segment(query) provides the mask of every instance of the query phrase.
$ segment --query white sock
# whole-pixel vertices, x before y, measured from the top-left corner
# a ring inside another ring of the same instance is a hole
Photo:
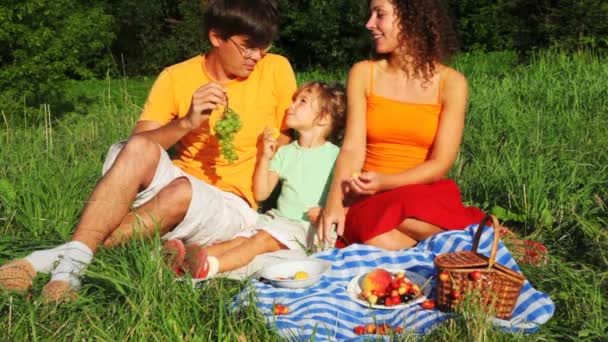
[[[209,278],[217,274],[219,270],[219,260],[214,256],[209,256],[207,257],[207,261],[209,268],[209,272],[208,270],[207,278]]]
[[[63,257],[56,268],[52,272],[51,281],[64,281],[69,283],[73,289],[80,289],[80,278],[85,268],[91,261],[93,257],[93,252],[84,244],[78,241],[71,241],[65,245],[65,249]]]
[[[51,272],[59,258],[63,256],[67,243],[66,243],[52,249],[48,249],[44,250],[36,251],[25,257],[24,259],[31,263],[34,269],[38,273],[42,273],[46,274]]]

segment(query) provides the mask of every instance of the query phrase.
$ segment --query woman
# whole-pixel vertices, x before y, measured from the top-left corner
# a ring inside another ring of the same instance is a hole
[[[439,0],[373,0],[369,2],[370,14],[366,27],[373,36],[377,59],[356,63],[349,72],[347,87],[348,111],[346,131],[329,196],[319,224],[319,233],[326,237],[335,224],[342,241],[339,245],[363,243],[390,250],[395,250],[413,246],[420,241],[445,230],[462,229],[473,223],[479,223],[485,214],[477,208],[463,206],[458,188],[454,182],[444,178],[456,159],[464,128],[464,119],[467,101],[467,80],[462,74],[443,64],[457,49],[457,43],[447,11]]]

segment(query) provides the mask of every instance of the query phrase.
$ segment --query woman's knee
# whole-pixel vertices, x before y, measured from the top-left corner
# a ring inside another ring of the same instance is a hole
[[[387,232],[376,236],[364,242],[365,244],[384,249],[389,250],[398,250],[415,246],[418,241],[400,231],[396,229],[393,229]]]
[[[411,218],[406,218],[397,228],[401,233],[405,234],[418,241],[424,240],[429,237],[444,231],[443,229],[430,223],[415,219]]]

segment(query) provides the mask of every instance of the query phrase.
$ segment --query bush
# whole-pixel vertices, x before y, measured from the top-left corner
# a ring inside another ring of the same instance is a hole
[[[61,98],[59,89],[62,81],[71,78],[79,79],[92,77],[95,69],[107,68],[109,61],[104,53],[114,37],[111,28],[112,20],[97,3],[90,1],[62,0],[31,0],[24,2],[3,0],[0,9],[0,20],[4,23],[0,27],[0,44],[4,47],[0,52],[0,96],[1,102],[25,103],[26,106],[35,106],[41,103],[57,103]]]
[[[115,18],[117,37],[112,46],[112,51],[115,57],[118,69],[129,75],[156,75],[165,67],[193,56],[202,52],[207,46],[206,40],[203,36],[202,23],[202,5],[205,1],[195,0],[172,1],[168,0],[110,0],[107,9]]]
[[[333,69],[348,66],[361,59],[369,56],[371,44],[371,38],[364,26],[367,14],[366,2],[355,0],[329,1],[321,0],[296,1],[289,0],[278,0],[281,13],[281,26],[279,38],[277,42],[278,51],[288,57],[297,68],[318,67]]]

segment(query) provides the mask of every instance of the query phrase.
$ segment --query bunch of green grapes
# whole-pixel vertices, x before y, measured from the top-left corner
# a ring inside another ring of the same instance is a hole
[[[232,163],[239,159],[234,147],[234,136],[242,128],[242,123],[238,114],[233,110],[227,106],[223,113],[221,118],[216,122],[214,127],[215,133],[218,139],[221,153],[228,162]]]

